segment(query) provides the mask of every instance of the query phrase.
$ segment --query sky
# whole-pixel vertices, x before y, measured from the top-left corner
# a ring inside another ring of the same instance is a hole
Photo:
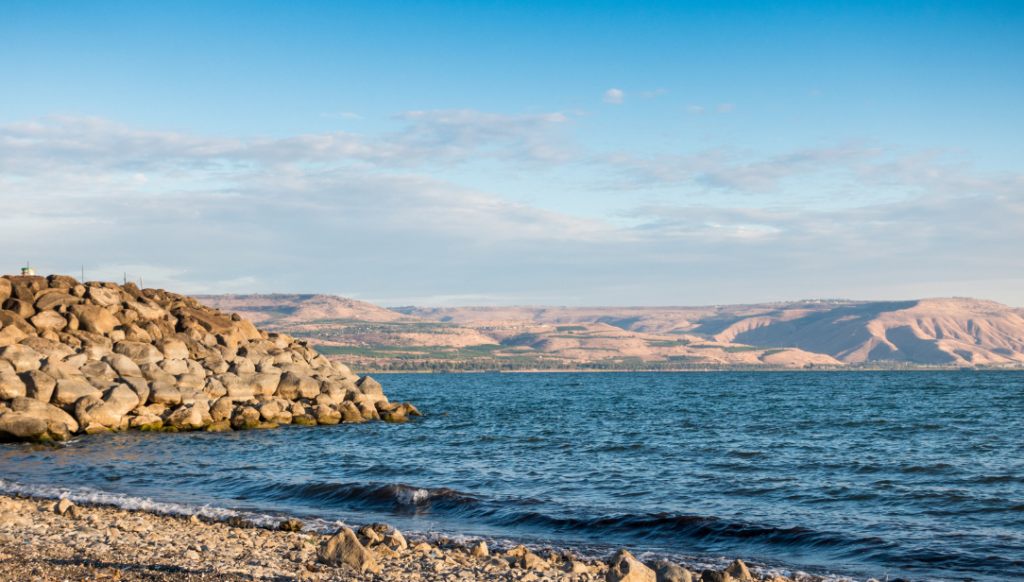
[[[28,262],[41,274],[64,273],[96,280],[129,280],[184,293],[331,293],[384,305],[710,305],[829,298],[885,300],[964,295],[1024,307],[1024,2],[142,2],[5,0],[0,9],[0,272],[14,273]]]

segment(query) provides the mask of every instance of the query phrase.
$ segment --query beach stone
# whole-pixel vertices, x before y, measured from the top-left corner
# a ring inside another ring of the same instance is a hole
[[[176,380],[173,374],[168,373],[161,368],[156,364],[151,363],[140,365],[140,370],[144,378],[151,382],[161,382],[173,385]]]
[[[655,572],[636,559],[632,554],[623,549],[619,551],[611,558],[606,576],[606,582],[656,582],[656,576]]]
[[[129,420],[129,427],[139,429],[149,429],[160,428],[164,425],[161,416],[147,413],[143,413],[132,417]]]
[[[233,409],[233,403],[230,398],[218,398],[210,408],[210,414],[212,419],[216,422],[226,420],[230,420]]]
[[[62,516],[66,514],[69,509],[74,506],[74,503],[69,500],[70,499],[62,498],[57,504],[55,508],[55,513]]]
[[[165,359],[157,363],[157,367],[158,367],[165,372],[173,376],[187,374],[189,370],[187,363],[183,360],[177,360]]]
[[[535,554],[527,550],[519,559],[518,563],[519,567],[525,570],[545,570],[550,568],[550,564]]]
[[[33,398],[23,397],[19,397],[12,400],[10,404],[12,410],[46,421],[48,425],[56,423],[64,423],[72,434],[79,430],[79,425],[75,418],[63,410],[53,405]]]
[[[203,392],[206,386],[206,378],[194,374],[186,373],[175,376],[175,384],[183,393],[186,389],[190,390]]]
[[[687,570],[675,564],[663,561],[657,561],[650,565],[656,575],[657,582],[693,582],[691,573]]]
[[[281,531],[292,532],[299,532],[303,529],[303,524],[300,520],[290,519],[281,522],[278,529]]]
[[[127,357],[133,361],[136,365],[141,366],[147,364],[154,364],[164,359],[163,355],[157,348],[150,344],[146,343],[123,341],[119,341],[113,347],[113,352]]]
[[[123,377],[118,380],[122,384],[129,387],[135,393],[139,400],[139,406],[144,406],[148,403],[150,390],[149,383],[142,378],[136,377]]]
[[[100,378],[110,380],[118,377],[117,371],[101,360],[91,360],[84,364],[80,369],[81,374],[91,378]]]
[[[701,573],[700,582],[734,582],[734,579],[729,574],[724,571],[706,569]]]
[[[88,396],[99,398],[102,396],[102,392],[90,384],[81,381],[65,380],[57,380],[55,389],[52,398],[53,403],[59,406],[67,406],[72,405],[82,398]]]
[[[740,582],[752,582],[754,579],[744,562],[739,559],[737,559],[724,571],[730,576]]]
[[[319,562],[332,566],[338,566],[347,565],[361,573],[369,571],[375,574],[380,574],[380,568],[372,553],[360,544],[354,532],[349,528],[343,528],[317,549],[317,557]]]
[[[26,386],[26,395],[42,402],[49,403],[56,385],[56,380],[49,376],[37,370],[32,370],[19,374],[19,376]]]
[[[101,361],[109,366],[118,376],[126,378],[130,377],[137,378],[142,378],[142,373],[138,365],[128,357],[122,354],[115,353],[103,357]]]
[[[401,532],[396,529],[394,531],[384,536],[382,542],[387,546],[393,549],[397,549],[399,551],[404,551],[408,548],[408,544]]]
[[[17,344],[0,348],[0,360],[8,361],[12,365],[18,373],[38,370],[41,366],[41,360],[44,356],[26,345]]]
[[[13,366],[12,371],[0,373],[0,400],[12,400],[12,399],[26,396],[26,385],[17,375],[13,373]]]
[[[142,321],[155,321],[160,320],[167,316],[168,312],[162,308],[150,305],[146,303],[133,301],[126,301],[123,304],[126,309],[130,309],[136,312]]]
[[[469,554],[474,557],[486,557],[490,555],[486,542],[482,541],[474,545]]]
[[[69,310],[78,320],[80,330],[98,334],[108,334],[121,324],[111,313],[102,307],[91,305],[75,305]]]
[[[152,343],[153,339],[151,335],[144,329],[133,323],[125,323],[124,318],[118,320],[122,321],[121,328],[125,335],[124,340],[133,342],[148,343]]]

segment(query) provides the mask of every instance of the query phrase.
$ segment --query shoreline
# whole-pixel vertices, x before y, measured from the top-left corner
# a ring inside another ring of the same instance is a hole
[[[489,549],[478,539],[410,534],[406,537],[382,523],[360,527],[355,562],[333,560],[329,551],[344,536],[306,530],[303,523],[285,518],[279,522],[256,525],[236,515],[225,519],[159,512],[151,509],[127,509],[103,503],[73,503],[69,500],[2,492],[0,496],[0,582],[20,580],[61,580],[98,579],[179,581],[190,580],[238,581],[243,580],[310,580],[332,582],[362,580],[370,582],[558,582],[813,582],[854,579],[834,576],[828,578],[799,572],[780,572],[734,561],[722,570],[693,571],[663,562],[643,564],[639,550],[631,573],[622,578],[621,553],[598,560],[558,548],[494,547]],[[348,563],[363,564],[360,572]]]

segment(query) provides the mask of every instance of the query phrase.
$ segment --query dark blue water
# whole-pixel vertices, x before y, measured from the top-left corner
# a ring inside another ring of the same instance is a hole
[[[366,424],[214,434],[130,434],[84,437],[62,450],[13,445],[0,448],[0,490],[71,490],[81,497],[137,499],[361,523],[382,520],[409,531],[451,532],[542,543],[597,552],[623,545],[697,564],[738,557],[775,569],[868,577],[901,576],[915,580],[1024,580],[1024,374],[1018,372],[762,373],[678,373],[395,375],[380,377],[391,399],[412,401],[429,416],[406,425]]]

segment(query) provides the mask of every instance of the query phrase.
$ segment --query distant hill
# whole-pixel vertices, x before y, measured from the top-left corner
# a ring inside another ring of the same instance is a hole
[[[273,295],[197,296],[202,303],[229,312],[233,311],[263,326],[310,340],[350,364],[408,369],[411,361],[432,369],[452,362],[472,370],[516,364],[522,369],[562,369],[571,368],[690,369],[702,366],[783,367],[840,367],[870,363],[964,366],[968,365],[1024,365],[1024,311],[989,301],[957,298],[883,302],[819,300],[764,304],[675,307],[402,307],[390,309],[331,295]]]

